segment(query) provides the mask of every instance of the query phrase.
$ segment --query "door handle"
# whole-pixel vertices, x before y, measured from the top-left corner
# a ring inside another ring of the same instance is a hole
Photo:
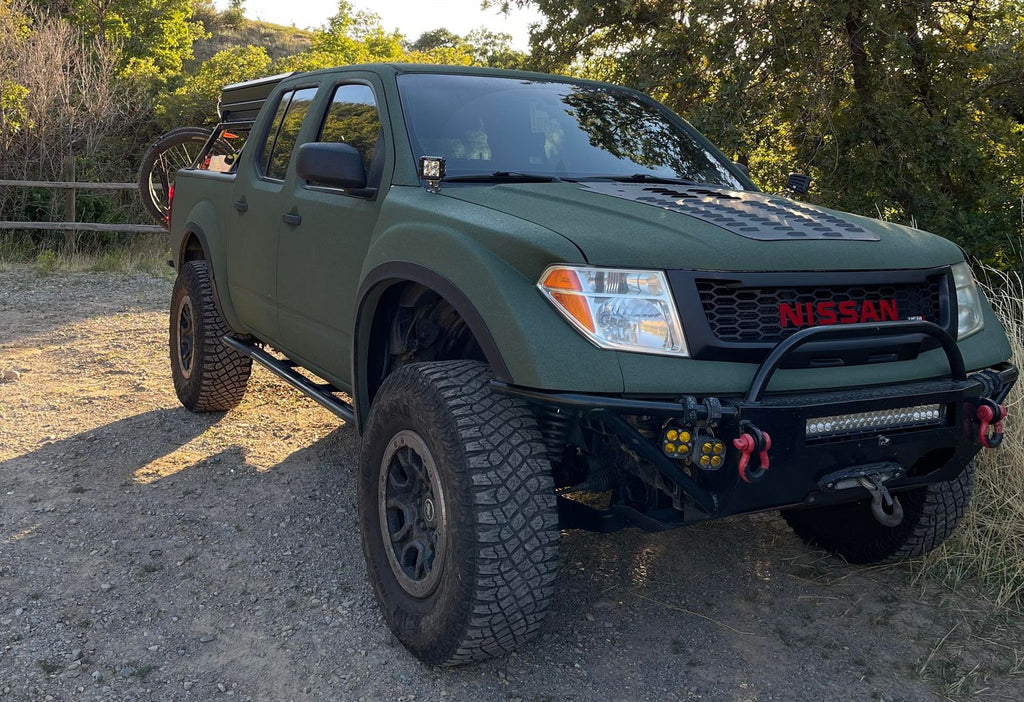
[[[287,224],[292,225],[298,225],[301,223],[302,219],[300,215],[293,213],[286,213],[282,215],[282,221]]]
[[[240,200],[233,203],[235,209],[240,212],[246,212],[248,209],[248,203],[244,200]]]

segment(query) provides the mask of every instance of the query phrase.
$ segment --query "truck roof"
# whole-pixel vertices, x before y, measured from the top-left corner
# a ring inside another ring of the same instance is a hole
[[[290,78],[333,74],[338,72],[365,71],[388,75],[395,75],[415,73],[424,74],[472,75],[516,78],[527,80],[557,80],[571,83],[598,86],[622,88],[622,86],[609,83],[578,78],[572,76],[529,71],[473,66],[420,63],[366,63],[332,67],[306,72],[297,72],[284,77]]]

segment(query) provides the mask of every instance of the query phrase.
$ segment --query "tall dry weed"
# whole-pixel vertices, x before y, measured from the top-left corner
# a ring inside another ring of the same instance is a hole
[[[922,573],[936,577],[952,589],[967,581],[974,581],[991,590],[998,604],[1018,608],[1024,607],[1024,423],[1019,419],[1024,408],[1021,386],[1017,385],[1007,399],[1008,419],[1004,422],[1005,438],[998,450],[983,450],[976,459],[976,483],[971,507],[960,526],[949,540],[922,560]],[[989,270],[988,298],[1005,326],[1016,364],[1019,368],[1024,359],[1024,281],[1019,274]]]

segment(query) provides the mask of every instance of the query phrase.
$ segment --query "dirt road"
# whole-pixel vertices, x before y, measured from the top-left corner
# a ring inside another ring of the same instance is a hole
[[[5,700],[374,700],[841,700],[1024,699],[1024,636],[1019,622],[961,594],[913,582],[910,568],[855,569],[801,545],[774,514],[655,535],[629,530],[610,536],[564,532],[556,597],[537,644],[507,659],[451,670],[429,669],[411,658],[386,630],[366,582],[356,526],[354,475],[359,441],[353,429],[259,370],[240,409],[224,415],[194,416],[178,406],[170,385],[166,346],[168,281],[137,274],[60,274],[42,279],[28,268],[0,271],[0,368],[17,370],[21,378],[0,384],[0,699]]]

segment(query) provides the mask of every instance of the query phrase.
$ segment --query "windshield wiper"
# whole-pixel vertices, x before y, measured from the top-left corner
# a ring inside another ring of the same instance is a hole
[[[442,179],[443,182],[495,182],[508,183],[561,182],[560,178],[550,175],[509,171],[496,171],[489,174],[468,174],[447,176]]]
[[[593,176],[579,179],[582,181],[607,181],[622,182],[645,183],[656,183],[690,185],[709,185],[705,183],[691,179],[663,176],[646,173],[636,173],[629,175],[619,175]]]

